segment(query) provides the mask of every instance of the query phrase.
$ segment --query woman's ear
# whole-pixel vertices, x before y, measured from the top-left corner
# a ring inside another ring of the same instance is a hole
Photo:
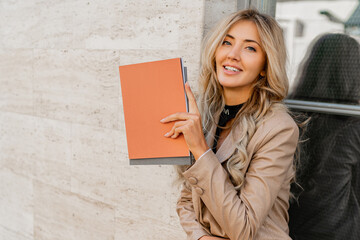
[[[266,73],[264,69],[263,71],[260,72],[260,75],[261,77],[265,77]]]

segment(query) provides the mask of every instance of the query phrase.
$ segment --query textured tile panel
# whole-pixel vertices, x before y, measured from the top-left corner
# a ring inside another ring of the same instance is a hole
[[[34,1],[14,1],[4,0],[0,2],[0,48],[30,48],[33,46],[32,41],[32,29],[36,26],[37,20],[33,14],[34,10]]]
[[[33,187],[31,179],[15,174],[9,170],[0,168],[0,227],[0,238],[5,240],[12,239],[33,239]]]
[[[171,216],[174,212],[175,208],[175,204],[171,200],[171,195],[174,190],[172,187],[173,177],[172,166],[128,166],[123,168],[120,178],[120,194],[117,198],[118,202],[117,206],[122,209],[125,213],[134,217],[138,216],[141,218],[157,219],[164,222],[169,223]]]
[[[34,86],[34,92],[35,114],[42,117],[51,118],[77,123],[85,124],[110,128],[118,128],[119,120],[118,106],[119,84],[118,67],[119,57],[116,51],[57,50],[56,50],[35,50],[34,77],[35,81]]]
[[[17,174],[32,178],[67,189],[70,189],[70,171],[69,162],[71,155],[71,141],[70,136],[71,124],[58,121],[39,118],[20,114],[0,112],[0,150],[2,154],[0,156],[0,167],[6,168]]]
[[[186,239],[186,234],[182,229],[180,225],[174,226],[168,225],[167,223],[154,218],[145,217],[140,215],[137,216],[133,215],[126,215],[122,209],[118,210],[116,216],[116,227],[115,240],[132,239],[143,239],[172,240],[182,240]]]
[[[33,114],[33,90],[32,86],[33,82],[33,50],[8,50],[0,48],[0,110],[6,111],[17,112],[28,114]]]
[[[118,151],[116,146],[125,140],[119,131],[92,127],[81,125],[74,125],[72,131],[72,144],[73,154],[71,162],[71,188],[73,192],[104,202],[116,204],[118,200],[117,198],[120,192],[119,181],[122,175],[124,165],[126,164],[124,160],[125,155]]]
[[[0,239],[13,240],[32,240],[34,239],[32,235],[30,237],[29,235],[27,236],[23,235],[23,232],[21,231],[14,231],[9,229],[5,227],[0,225]]]
[[[80,239],[95,240],[102,239],[107,240],[114,239],[115,223],[115,211],[112,206],[66,191],[38,182],[34,182],[34,238],[40,240],[44,239],[61,240],[59,239],[76,240]]]

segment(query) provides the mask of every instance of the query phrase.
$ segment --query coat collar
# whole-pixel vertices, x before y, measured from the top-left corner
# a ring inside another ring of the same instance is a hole
[[[233,127],[227,137],[226,137],[216,153],[216,155],[220,163],[222,163],[229,159],[236,149],[235,142],[235,140],[240,138],[240,134],[242,130],[240,124],[238,124],[234,127]],[[259,129],[259,125],[258,127],[250,140],[247,146],[247,153],[250,158],[253,154],[257,145],[259,140],[257,139],[262,139],[263,137],[261,131],[256,131]],[[212,140],[208,140],[209,147],[213,145],[213,138]],[[213,129],[213,134],[215,134],[216,128]],[[264,120],[268,118],[269,116],[268,114],[264,119]],[[262,121],[262,122],[261,126],[264,122],[265,121]]]
[[[234,132],[238,132],[239,131],[234,131],[234,129],[232,129],[224,140],[216,153],[216,155],[220,163],[222,163],[228,159],[234,152],[236,148],[235,145],[234,139],[238,139],[240,137]],[[208,145],[211,146],[213,145],[214,140],[212,139],[210,140],[208,140]],[[216,130],[214,127],[212,135],[214,135]],[[239,126],[236,126],[236,128],[239,128]]]

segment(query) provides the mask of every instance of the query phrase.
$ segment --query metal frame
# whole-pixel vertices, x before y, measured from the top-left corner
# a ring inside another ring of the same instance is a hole
[[[310,101],[292,100],[285,100],[286,105],[291,109],[296,110],[315,112],[322,113],[340,115],[352,116],[359,117],[360,115],[360,105],[352,105],[338,104],[332,103],[314,102]]]

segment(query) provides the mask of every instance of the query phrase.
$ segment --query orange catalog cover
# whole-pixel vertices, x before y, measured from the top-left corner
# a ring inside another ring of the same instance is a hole
[[[128,152],[131,165],[162,164],[184,165],[191,164],[190,154],[183,136],[176,139],[171,139],[164,137],[164,134],[171,130],[173,123],[163,124],[159,121],[169,115],[178,112],[187,112],[187,102],[184,87],[186,80],[186,68],[183,66],[181,58],[172,59],[119,66],[121,87],[122,94]]]

